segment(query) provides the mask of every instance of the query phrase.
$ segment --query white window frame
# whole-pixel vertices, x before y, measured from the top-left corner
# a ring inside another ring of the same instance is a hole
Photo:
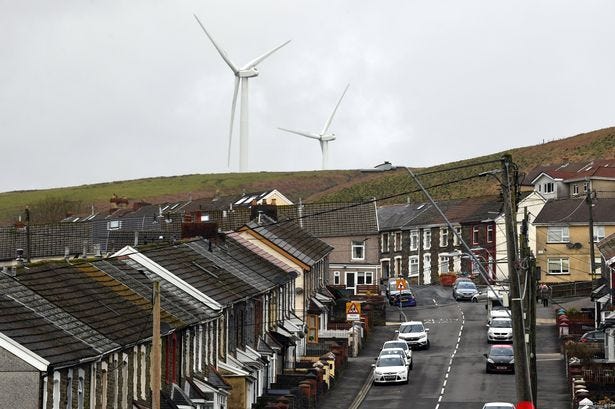
[[[402,232],[400,231],[394,233],[394,251],[400,251],[402,248]]]
[[[427,253],[423,254],[423,272],[431,272],[431,255],[430,253]]]
[[[450,257],[445,255],[439,255],[438,260],[438,270],[440,274],[444,273],[448,273],[450,268]],[[445,270],[443,269],[444,265],[446,265],[446,269]]]
[[[546,193],[553,193],[555,190],[554,183],[552,182],[548,182],[543,184],[543,192]]]
[[[472,228],[472,242],[474,245],[479,244],[480,236],[480,226],[478,225],[474,225]]]
[[[448,227],[441,227],[440,230],[440,242],[439,240],[440,247],[447,247],[448,245],[449,240],[448,239]]]
[[[381,251],[384,252],[389,252],[390,250],[390,233],[388,232],[381,234]]]
[[[493,243],[495,235],[495,231],[494,226],[490,224],[486,226],[486,242],[489,243]]]
[[[453,234],[453,245],[456,246],[460,245],[460,239],[462,232],[462,228],[460,227],[455,227],[455,234]]]
[[[419,267],[419,255],[409,256],[409,277],[418,277],[420,272]]]
[[[570,263],[568,257],[551,257],[547,259],[547,274],[552,275],[570,275]],[[557,265],[555,264],[559,265],[559,270],[551,269],[552,266]]]
[[[567,243],[570,241],[569,230],[569,226],[547,226],[547,243]]]
[[[573,184],[572,194],[574,195],[578,195],[579,193],[579,184]]]
[[[423,234],[423,249],[427,250],[431,248],[431,229],[427,228],[428,229],[424,229]]]
[[[414,251],[418,250],[419,246],[419,231],[415,229],[410,231],[410,251]]]
[[[334,271],[333,276],[333,284],[336,285],[341,285],[341,276],[340,271]]]
[[[351,243],[351,260],[365,260],[365,241],[353,240]],[[360,256],[355,256],[355,250],[360,250]]]
[[[357,271],[355,277],[355,285],[359,285],[359,279],[363,278],[363,283],[360,285],[373,285],[374,281],[373,280],[373,272],[369,271]]]
[[[593,239],[594,243],[598,242],[605,238],[605,226],[603,225],[594,225],[593,228]]]
[[[396,256],[394,259],[394,263],[393,268],[394,272],[394,276],[400,276],[402,273],[402,257],[400,256]]]
[[[107,230],[117,230],[121,229],[122,225],[122,221],[120,220],[111,220],[107,222]]]
[[[210,216],[207,212],[206,214],[201,214],[200,219],[201,222],[206,222],[210,221]]]
[[[601,274],[602,262],[602,258],[600,257],[595,257],[594,260],[595,271],[594,275],[600,277],[602,273]],[[592,275],[591,266],[591,261],[590,259],[589,268],[589,273],[590,277]]]

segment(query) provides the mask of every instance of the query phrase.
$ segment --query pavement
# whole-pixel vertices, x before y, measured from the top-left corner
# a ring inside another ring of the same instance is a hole
[[[572,307],[579,308],[593,305],[587,296],[580,298],[569,298],[562,300],[555,300],[547,307],[543,307],[542,303],[537,304],[536,311],[536,333],[537,355],[538,389],[538,401],[536,407],[554,409],[559,408],[566,409],[570,407],[571,401],[568,389],[565,363],[561,351],[561,345],[555,319],[556,309]],[[371,387],[372,375],[372,365],[380,350],[383,343],[393,338],[395,326],[377,326],[370,332],[358,357],[350,357],[343,373],[333,386],[316,405],[318,409],[357,409],[360,405]],[[542,377],[541,374],[550,374]]]

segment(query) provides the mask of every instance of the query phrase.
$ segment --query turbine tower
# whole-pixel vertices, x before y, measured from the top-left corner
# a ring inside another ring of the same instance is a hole
[[[350,84],[348,84],[344,90],[335,107],[320,133],[311,132],[295,130],[283,128],[277,128],[281,130],[299,135],[318,140],[320,144],[322,155],[322,170],[326,169],[328,164],[328,143],[336,139],[335,133],[327,133],[328,130],[332,122],[334,116],[342,100],[348,89]]]
[[[231,146],[236,105],[238,92],[240,83],[241,83],[240,123],[239,155],[239,172],[247,171],[248,157],[248,140],[249,132],[248,109],[248,82],[249,78],[256,77],[259,73],[256,66],[273,53],[290,42],[289,40],[266,53],[254,59],[241,67],[236,66],[230,59],[224,50],[217,44],[196,15],[194,17],[223,59],[231,69],[235,76],[235,80],[233,97],[231,111],[228,145],[227,167],[230,166]]]

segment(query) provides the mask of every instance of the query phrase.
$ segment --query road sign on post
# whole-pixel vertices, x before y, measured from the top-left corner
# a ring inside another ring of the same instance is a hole
[[[351,301],[346,303],[346,311],[347,321],[360,321],[360,317],[361,307],[360,303],[359,303],[355,301]]]

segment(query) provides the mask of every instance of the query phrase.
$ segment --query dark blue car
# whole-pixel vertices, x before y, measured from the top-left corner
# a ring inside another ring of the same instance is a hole
[[[392,297],[392,305],[397,306],[405,307],[416,306],[416,300],[413,294],[410,290],[401,290],[401,294],[397,294]]]

